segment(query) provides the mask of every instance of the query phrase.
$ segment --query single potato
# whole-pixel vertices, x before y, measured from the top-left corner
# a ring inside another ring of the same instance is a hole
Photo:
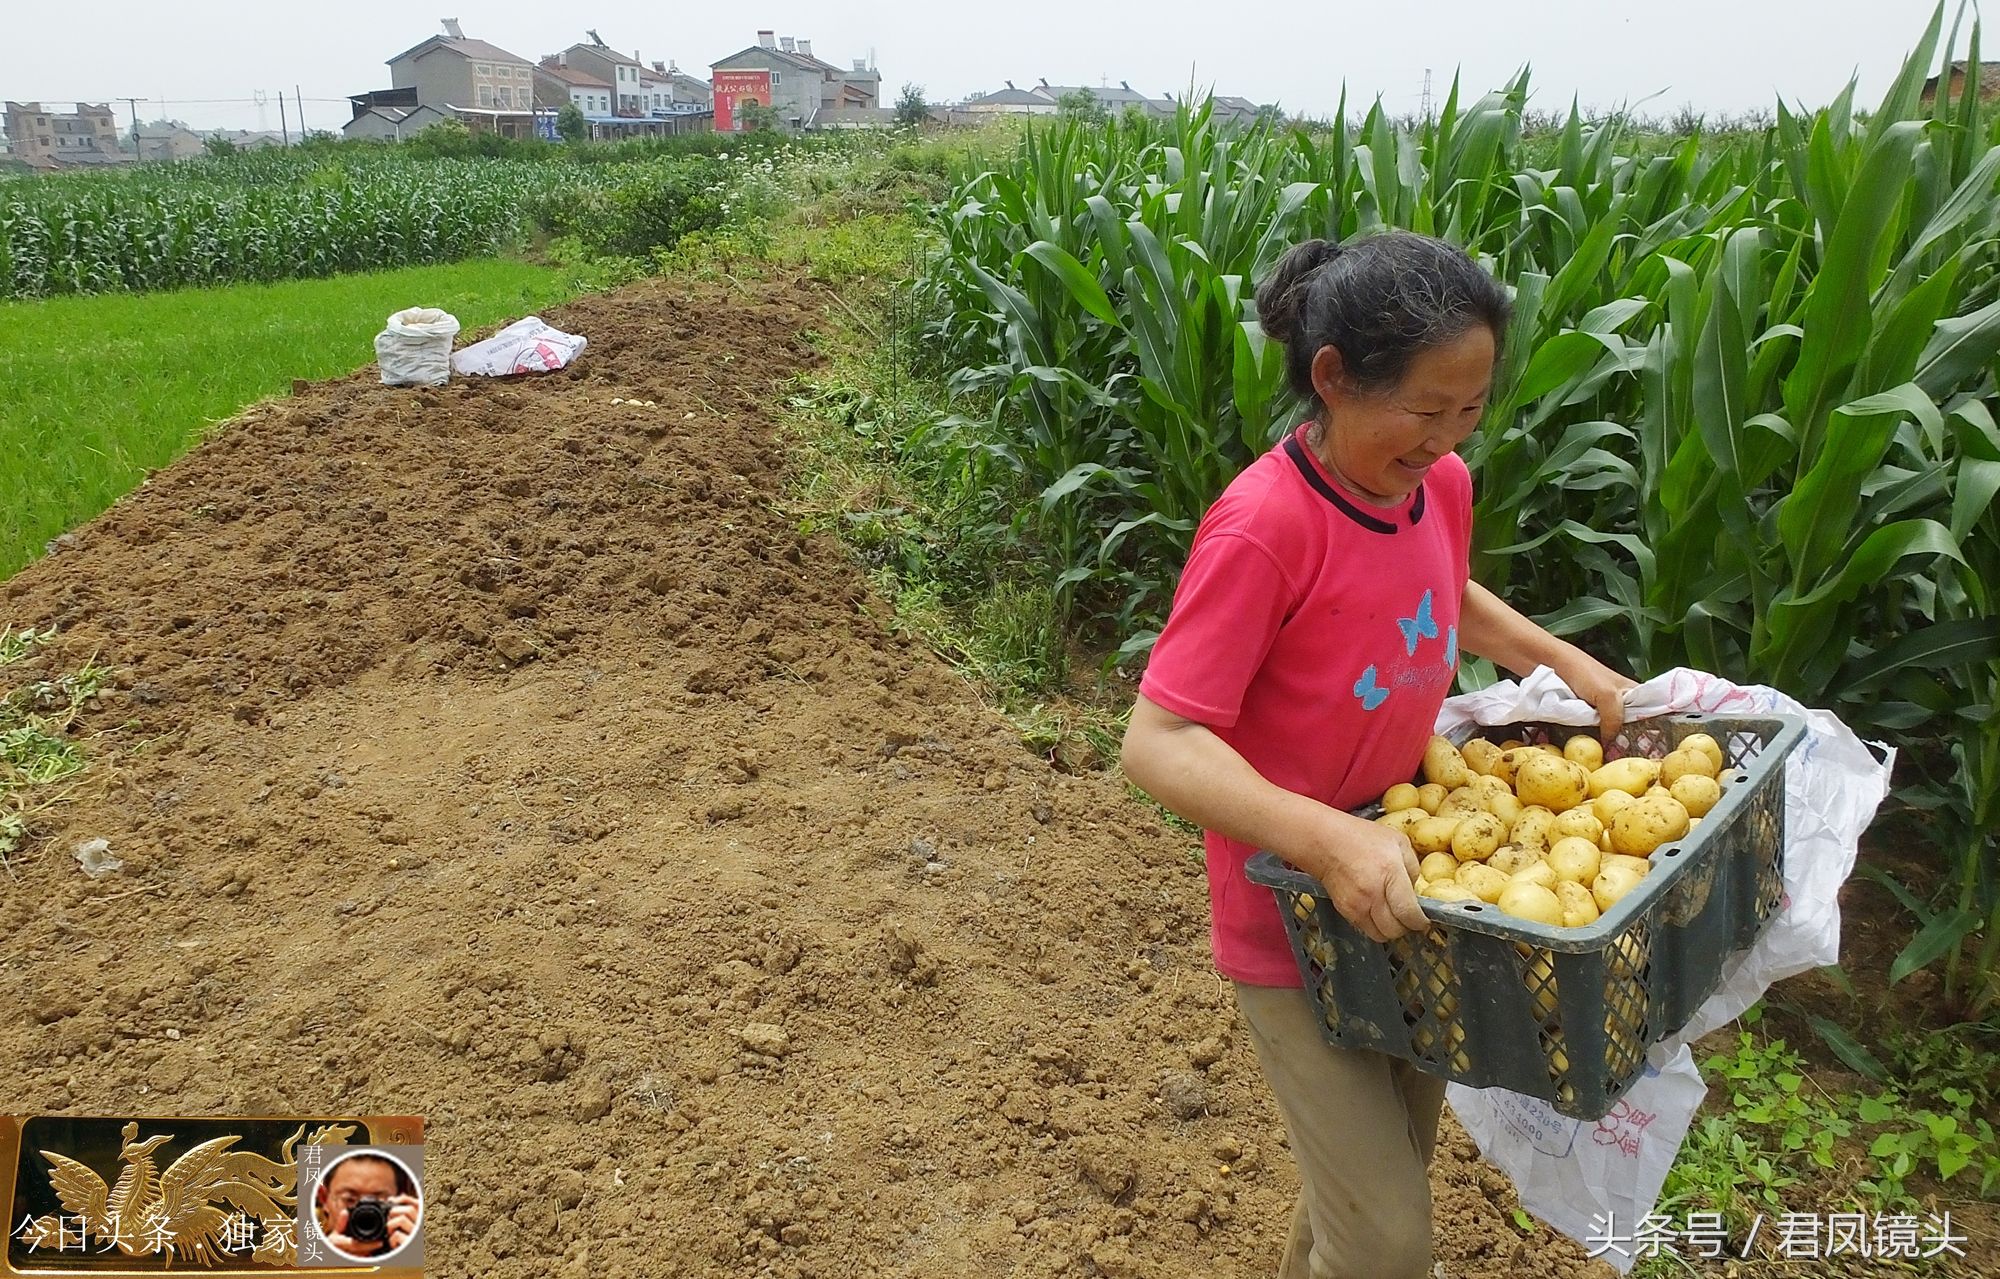
[[[1461,866],[1455,881],[1486,903],[1496,903],[1509,881],[1508,877],[1482,863],[1469,863]]]
[[[1588,772],[1601,767],[1604,762],[1602,744],[1595,738],[1581,733],[1566,739],[1562,751],[1566,758],[1582,767]]]
[[[1509,842],[1539,855],[1545,852],[1553,841],[1553,830],[1557,815],[1544,807],[1526,807],[1509,832]]]
[[[1582,927],[1594,922],[1599,918],[1601,912],[1590,889],[1585,884],[1565,880],[1558,882],[1555,892],[1563,911],[1563,926],[1568,927]]]
[[[1552,926],[1562,926],[1563,912],[1559,899],[1551,889],[1538,884],[1516,880],[1509,883],[1495,899],[1501,910],[1509,915]]]
[[[1713,777],[1718,771],[1705,753],[1683,747],[1668,754],[1662,762],[1661,782],[1670,788],[1680,777],[1692,775]]]
[[[1516,745],[1505,748],[1494,764],[1491,775],[1506,782],[1510,788],[1517,784],[1516,771],[1520,762],[1531,748]]]
[[[1591,806],[1579,806],[1557,816],[1554,828],[1555,839],[1575,837],[1595,842],[1603,832],[1604,825]]]
[[[1682,739],[1677,749],[1684,750],[1696,750],[1707,756],[1713,766],[1710,775],[1719,775],[1727,765],[1723,750],[1715,738],[1705,733],[1696,733]]]
[[[1601,871],[1591,885],[1593,899],[1601,912],[1608,911],[1638,886],[1643,877],[1629,870],[1614,867]]]
[[[1508,876],[1509,882],[1531,882],[1553,890],[1559,879],[1549,861],[1538,859],[1525,867]]]
[[[1428,782],[1444,785],[1447,789],[1465,785],[1472,775],[1457,747],[1441,736],[1433,736],[1424,753],[1423,762],[1423,774]]]
[[[1637,797],[1657,781],[1660,771],[1659,761],[1630,756],[1607,763],[1590,773],[1588,782],[1590,797],[1595,799],[1612,790],[1620,790]]]
[[[1607,869],[1617,866],[1621,866],[1642,877],[1646,876],[1652,868],[1652,863],[1646,858],[1613,853],[1602,857],[1602,868]]]
[[[1389,788],[1382,797],[1382,806],[1385,812],[1395,812],[1419,807],[1420,803],[1418,788],[1410,783],[1401,783]]]
[[[1461,749],[1461,756],[1466,766],[1473,774],[1481,776],[1490,774],[1502,751],[1498,745],[1485,739],[1475,738],[1468,741]]]
[[[1456,858],[1450,853],[1440,852],[1425,855],[1420,863],[1419,872],[1420,876],[1434,883],[1454,878],[1459,864]]]
[[[1557,879],[1585,884],[1592,882],[1601,869],[1602,854],[1595,841],[1573,836],[1557,840],[1547,855],[1546,862]]]
[[[1467,816],[1458,826],[1451,840],[1451,853],[1461,863],[1481,861],[1491,856],[1506,839],[1507,830],[1497,818],[1483,811]]]
[[[1421,808],[1410,808],[1387,813],[1376,819],[1377,823],[1400,831],[1414,841],[1414,832],[1417,824],[1426,820],[1431,820]]]
[[[1690,814],[1691,819],[1698,819],[1706,815],[1721,800],[1721,787],[1712,777],[1689,775],[1678,779],[1670,785],[1670,793]]]
[[[1486,860],[1486,864],[1503,873],[1510,876],[1542,859],[1531,851],[1508,844],[1499,848]]]
[[[1608,828],[1617,811],[1635,800],[1633,795],[1624,790],[1612,789],[1593,799],[1591,809],[1602,825]]]
[[[1413,847],[1419,855],[1449,851],[1454,836],[1460,823],[1459,817],[1440,816],[1426,817],[1414,823],[1410,836]]]
[[[1449,788],[1437,783],[1426,783],[1418,788],[1418,804],[1427,814],[1436,815],[1449,793]]]
[[[1449,793],[1438,811],[1437,816],[1466,816],[1487,811],[1482,794],[1477,788],[1468,785],[1455,788]]]
[[[1546,808],[1554,813],[1561,813],[1584,802],[1588,796],[1590,774],[1579,765],[1557,755],[1544,753],[1522,760],[1515,772],[1516,793],[1524,804]]]
[[[1525,806],[1510,790],[1504,793],[1489,796],[1487,810],[1502,821],[1510,830],[1525,811]]]
[[[1656,797],[1649,796],[1622,810],[1613,821],[1610,839],[1616,852],[1633,856],[1649,856],[1659,847],[1684,837],[1688,831],[1689,812],[1669,795]]]

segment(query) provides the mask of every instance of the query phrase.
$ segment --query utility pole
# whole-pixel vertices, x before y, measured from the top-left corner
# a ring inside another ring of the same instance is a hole
[[[1432,102],[1432,73],[1430,68],[1425,68],[1420,113],[1422,119],[1427,126],[1431,122]]]
[[[278,96],[281,113],[281,132],[283,140],[285,146],[290,147],[289,126],[287,120],[286,104],[281,91]]]
[[[297,107],[297,116],[301,145],[306,141],[307,131],[304,122],[303,100],[300,88],[295,82],[295,100]]]
[[[140,126],[139,117],[136,107],[136,98],[128,97],[128,106],[132,112],[133,119],[132,132],[135,160],[143,160],[143,155],[140,136]]]

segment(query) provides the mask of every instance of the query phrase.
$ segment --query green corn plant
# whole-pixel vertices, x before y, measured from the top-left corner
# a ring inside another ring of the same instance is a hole
[[[1455,81],[1437,120],[1406,128],[1379,107],[1320,131],[1226,130],[1198,109],[1150,127],[1032,129],[1011,162],[967,180],[939,228],[947,246],[918,287],[937,307],[933,336],[990,412],[958,421],[959,444],[1003,456],[1033,515],[1019,530],[1040,543],[1080,622],[1094,617],[1143,649],[1205,504],[1300,411],[1282,390],[1282,356],[1256,328],[1252,287],[1285,246],[1311,232],[1343,238],[1391,225],[1444,235],[1470,250],[1512,289],[1516,311],[1485,422],[1462,450],[1476,477],[1475,574],[1545,621],[1639,672],[1687,662],[1831,706],[1932,764],[1905,797],[1930,811],[1953,872],[1896,973],[1946,957],[1951,989],[1990,1004],[1996,956],[1994,662],[2000,657],[1991,508],[2000,480],[1991,404],[2000,334],[2000,142],[1975,93],[1920,102],[1927,70],[1958,47],[1940,6],[1876,111],[1857,118],[1851,87],[1818,112],[1779,107],[1770,127],[1716,137],[1647,135],[1625,117],[1589,121],[1574,107],[1552,132],[1524,138],[1527,74],[1468,104]],[[1967,47],[1977,85],[1978,29]]]

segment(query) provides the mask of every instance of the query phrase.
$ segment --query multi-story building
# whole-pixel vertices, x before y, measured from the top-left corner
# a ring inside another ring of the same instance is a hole
[[[1075,86],[1053,85],[1045,79],[1024,90],[1007,80],[1005,89],[978,95],[947,109],[953,121],[973,121],[997,114],[1045,115],[1058,112],[1064,99],[1091,98],[1109,115],[1120,115],[1133,107],[1155,118],[1172,118],[1180,106],[1180,98],[1170,94],[1155,98],[1133,89],[1126,80],[1116,86]],[[1252,122],[1267,110],[1240,96],[1199,94],[1193,101],[1197,103],[1206,98],[1216,121]]]
[[[978,116],[1005,114],[1050,115],[1058,111],[1057,99],[1038,88],[1020,89],[1009,79],[1005,89],[974,96],[958,106],[953,111]]]
[[[139,159],[150,162],[184,160],[205,154],[206,146],[205,138],[179,121],[158,120],[141,126],[136,131]]]
[[[1129,108],[1136,107],[1150,116],[1169,117],[1175,114],[1176,104],[1172,97],[1151,98],[1131,88],[1128,82],[1122,80],[1118,86],[1073,86],[1051,85],[1044,79],[1039,82],[1036,91],[1059,103],[1065,96],[1086,95],[1095,98],[1108,115],[1119,115]]]
[[[710,83],[683,72],[678,66],[656,60],[650,64],[650,68],[642,71],[641,86],[649,114],[687,110],[707,111],[713,109],[713,92]]]
[[[611,102],[608,114],[631,118],[647,115],[646,93],[642,81],[645,68],[636,56],[627,55],[594,38],[593,41],[574,44],[555,56],[559,65],[609,85]]]
[[[603,117],[612,115],[612,84],[587,73],[578,68],[562,65],[560,56],[551,54],[544,57],[535,70],[536,104],[541,109],[559,109],[565,104],[573,104],[588,117]]]
[[[547,81],[541,104],[559,106],[562,99],[553,92],[557,85],[572,86],[570,96],[591,120],[593,137],[628,137],[676,133],[707,128],[714,101],[708,85],[661,60],[645,65],[636,52],[630,56],[608,45],[592,30],[590,42],[574,44],[560,53],[543,57],[540,69]]]
[[[349,136],[384,136],[386,130],[413,127],[419,117],[431,122],[453,116],[479,128],[490,128],[506,136],[525,137],[534,132],[535,68],[527,60],[482,40],[466,38],[455,19],[445,19],[443,31],[388,59],[392,89],[352,96],[354,115],[343,131]]]
[[[774,108],[782,125],[796,130],[816,127],[824,114],[873,110],[879,106],[880,75],[863,60],[854,60],[852,71],[844,71],[814,56],[811,41],[777,36],[773,30],[762,30],[756,44],[711,64],[717,131],[740,131],[743,125],[738,106],[753,104]]]
[[[526,112],[533,108],[533,63],[482,40],[463,38],[455,20],[446,20],[446,33],[435,35],[388,60],[393,88],[416,88],[420,105]]]
[[[95,165],[129,163],[134,157],[120,149],[119,127],[108,104],[75,103],[76,111],[65,113],[48,110],[39,102],[18,103],[9,100],[5,106],[5,128],[13,158],[39,167]]]

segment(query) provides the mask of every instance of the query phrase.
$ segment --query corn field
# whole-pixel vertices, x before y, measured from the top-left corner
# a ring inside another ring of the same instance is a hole
[[[1200,514],[1234,474],[1302,415],[1284,387],[1282,351],[1256,327],[1252,287],[1292,242],[1401,226],[1465,245],[1514,290],[1516,316],[1485,422],[1461,450],[1477,478],[1475,575],[1559,634],[1574,634],[1639,675],[1683,663],[1780,688],[1904,746],[1918,778],[1904,793],[1949,853],[1952,878],[1936,892],[1900,890],[1922,926],[1892,976],[1947,959],[1949,993],[1976,1013],[1995,1006],[2000,927],[1995,841],[2000,825],[2000,426],[1993,415],[2000,318],[2000,127],[1974,95],[1922,103],[1926,73],[1959,45],[1939,12],[1875,111],[1860,116],[1849,91],[1817,113],[1780,109],[1769,129],[1722,138],[1634,139],[1622,122],[1570,118],[1555,134],[1523,138],[1528,76],[1470,102],[1454,89],[1436,120],[1400,125],[1377,109],[1327,130],[1223,129],[1201,109],[1164,123],[1062,124],[1030,132],[1007,163],[963,182],[937,220],[943,248],[914,286],[965,410],[916,438],[1026,496],[1017,528],[1049,557],[1064,609],[1150,644]],[[1971,30],[1967,84],[1978,85],[1978,29]]]
[[[267,153],[118,171],[0,180],[0,299],[202,286],[307,277],[448,261],[494,253],[520,240],[529,203],[611,183],[618,170],[522,160],[409,158],[391,154],[329,161],[308,153]]]

